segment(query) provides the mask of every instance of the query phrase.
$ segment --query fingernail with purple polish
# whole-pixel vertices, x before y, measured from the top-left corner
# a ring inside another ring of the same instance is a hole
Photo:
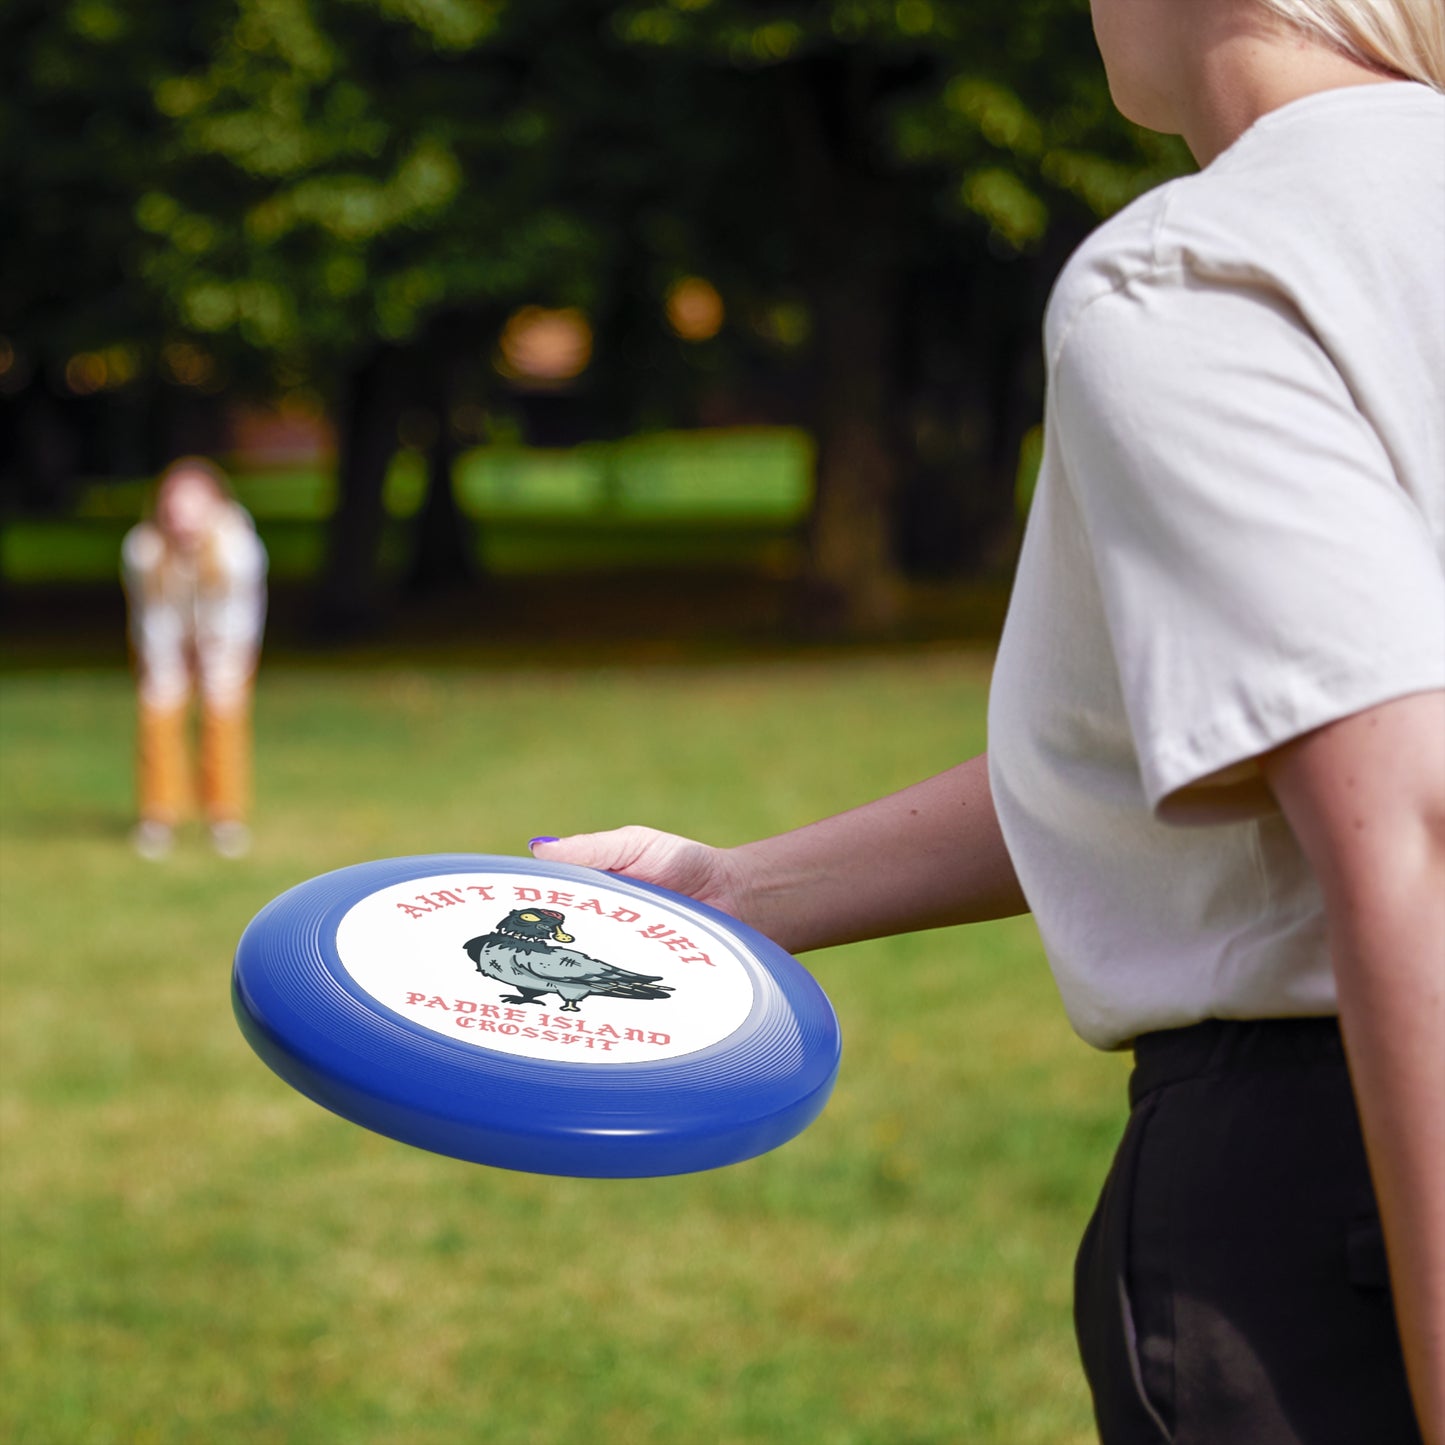
[[[540,836],[531,839],[528,844],[529,850],[539,844],[555,842],[560,840],[554,836]]]

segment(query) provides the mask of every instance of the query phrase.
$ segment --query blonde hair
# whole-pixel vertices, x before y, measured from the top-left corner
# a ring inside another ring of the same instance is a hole
[[[1445,91],[1445,4],[1440,0],[1259,0],[1267,9],[1286,21],[1317,36],[1361,63]]]
[[[163,594],[176,584],[177,555],[173,540],[159,521],[166,494],[186,478],[201,480],[226,511],[237,507],[234,493],[226,473],[208,458],[193,455],[181,457],[169,464],[160,475],[151,498],[150,515],[163,549],[158,565],[147,584],[152,591]],[[198,561],[198,575],[203,590],[221,589],[225,580],[220,558],[218,530],[213,527],[201,544]]]
[[[199,475],[205,478],[219,499],[229,501],[234,500],[234,493],[226,473],[215,463],[208,458],[197,455],[189,455],[178,458],[167,465],[158,479],[152,501],[152,511],[159,503],[161,494],[176,484],[177,480],[184,475]]]

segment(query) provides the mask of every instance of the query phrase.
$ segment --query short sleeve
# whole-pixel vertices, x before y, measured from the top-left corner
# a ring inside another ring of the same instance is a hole
[[[145,521],[134,526],[124,536],[121,551],[121,572],[127,591],[137,595],[143,587],[146,578],[151,575],[160,564],[164,548],[153,526]]]
[[[1185,822],[1261,812],[1272,806],[1256,766],[1259,755],[1305,732],[1399,696],[1445,686],[1445,584],[1438,542],[1329,356],[1291,305],[1263,286],[1205,284],[1180,273],[1138,281],[1089,303],[1060,341],[1050,382],[1065,473],[1083,519],[1146,794],[1159,816]]]
[[[264,545],[259,538],[248,514],[234,503],[216,537],[218,556],[229,586],[242,588],[256,585],[263,581],[267,571],[268,559]]]

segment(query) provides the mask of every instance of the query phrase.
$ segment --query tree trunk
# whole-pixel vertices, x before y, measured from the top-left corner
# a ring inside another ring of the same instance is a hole
[[[808,535],[808,580],[837,626],[864,635],[886,632],[896,624],[902,613],[903,587],[895,550],[895,501],[898,488],[898,466],[891,436],[888,366],[892,353],[892,325],[880,275],[862,267],[835,275],[814,292],[814,310],[818,355],[816,379],[815,428],[818,447],[816,494]]]
[[[913,447],[900,498],[900,556],[909,576],[924,578],[957,578],[1000,567],[1016,540],[1016,482],[1022,438],[1042,415],[1042,366],[1038,338],[1050,273],[1039,257],[1005,259],[990,255],[980,239],[969,249],[963,237],[948,255],[936,254],[910,273],[907,300],[900,308],[907,331],[902,351],[909,363],[900,385],[907,402],[907,432]]]
[[[370,634],[378,629],[384,611],[380,553],[385,524],[383,489],[386,474],[397,447],[397,428],[402,402],[400,352],[384,346],[372,352],[348,377],[342,402],[337,506],[329,526],[327,556],[317,596],[316,629],[322,641],[341,641]]]
[[[460,509],[455,495],[453,472],[456,452],[450,417],[455,393],[452,362],[445,355],[437,366],[433,394],[426,399],[435,416],[434,436],[427,450],[427,479],[423,502],[414,524],[414,543],[406,583],[407,593],[417,596],[441,595],[461,588],[476,577],[472,524]]]
[[[13,480],[18,508],[38,514],[62,514],[71,502],[80,460],[79,434],[72,418],[67,417],[65,405],[50,390],[38,373],[23,392],[5,403],[8,410],[13,410],[14,450]]]
[[[876,634],[890,630],[900,618],[903,601],[902,575],[896,559],[894,512],[899,469],[894,441],[895,291],[900,270],[894,196],[874,166],[867,122],[879,78],[869,64],[850,52],[780,69],[785,120],[793,158],[794,192],[805,249],[799,259],[813,316],[813,427],[818,449],[815,501],[808,532],[807,577],[817,623],[855,633]]]

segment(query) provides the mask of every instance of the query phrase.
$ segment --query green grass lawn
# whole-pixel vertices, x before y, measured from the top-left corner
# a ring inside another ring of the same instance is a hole
[[[258,702],[258,842],[252,859],[227,865],[190,838],[167,864],[144,864],[128,852],[130,707],[127,679],[112,673],[9,676],[3,684],[3,993],[0,1009],[3,1312],[0,1438],[14,1445],[395,1445],[769,1442],[826,1445],[1074,1445],[1093,1437],[1069,1328],[1070,1260],[1123,1117],[1123,1066],[1071,1037],[1028,920],[881,942],[809,957],[843,1022],[844,1064],[833,1102],[807,1134],[770,1156],[709,1174],[657,1181],[575,1181],[509,1174],[423,1154],[346,1124],[293,1093],[251,1056],[230,1015],[228,975],[235,938],[267,898],[312,874],[367,858],[451,849],[519,853],[529,836],[640,820],[726,842],[789,826],[945,766],[982,745],[986,658],[946,653],[905,659],[576,672],[264,672]]]

